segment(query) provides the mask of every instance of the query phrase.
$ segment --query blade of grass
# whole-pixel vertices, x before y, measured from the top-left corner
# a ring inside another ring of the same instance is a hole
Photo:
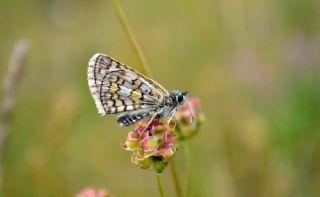
[[[3,100],[0,107],[0,196],[4,196],[3,186],[4,166],[4,151],[7,139],[10,133],[9,130],[8,125],[12,119],[12,115],[14,111],[17,97],[17,90],[20,83],[21,79],[22,72],[25,65],[25,60],[27,55],[29,51],[29,44],[24,40],[20,40],[16,45],[12,53],[8,70],[3,83]]]
[[[139,44],[130,27],[128,23],[125,15],[119,0],[113,0],[113,3],[119,19],[123,28],[125,31],[129,39],[131,45],[134,51],[137,55],[141,65],[141,72],[145,75],[152,78],[152,76],[151,72],[144,55]]]

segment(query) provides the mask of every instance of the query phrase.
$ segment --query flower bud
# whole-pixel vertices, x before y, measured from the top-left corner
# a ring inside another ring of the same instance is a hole
[[[200,98],[191,98],[187,100],[186,105],[182,105],[176,113],[175,116],[176,131],[178,139],[181,140],[186,140],[191,138],[197,134],[202,124],[205,120],[205,118],[204,114],[199,111],[200,102]]]

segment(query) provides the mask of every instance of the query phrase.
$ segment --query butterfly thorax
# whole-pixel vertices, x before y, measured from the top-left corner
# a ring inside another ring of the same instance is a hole
[[[171,117],[173,113],[175,113],[176,110],[178,106],[184,103],[187,98],[187,93],[186,91],[174,90],[172,91],[170,91],[170,93],[168,96],[164,97],[162,105],[158,108],[158,112],[156,113],[160,114],[157,116],[160,118],[167,118]]]
[[[177,107],[179,105],[184,103],[187,97],[187,93],[186,91],[174,90],[172,92],[171,90],[169,96],[165,97],[163,103],[164,101],[164,106]]]

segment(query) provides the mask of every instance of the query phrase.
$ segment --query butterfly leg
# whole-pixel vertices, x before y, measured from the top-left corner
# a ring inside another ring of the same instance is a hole
[[[155,112],[150,119],[144,129],[142,133],[140,134],[143,134],[149,126],[151,124],[158,114],[159,113]]]
[[[173,119],[174,121],[173,129],[174,127],[175,129],[177,122],[176,124],[176,119],[173,115],[173,118],[171,120]],[[172,121],[168,122],[168,126],[170,126],[171,122]]]
[[[174,119],[175,112],[178,110],[177,109],[173,110],[173,111],[169,119],[168,120],[167,125],[170,125],[171,120]]]
[[[175,121],[174,113],[175,115],[176,110],[177,109],[173,110],[173,111],[169,119],[168,120],[166,125],[164,125],[165,129],[165,133],[164,131],[163,136],[166,136],[168,129],[169,131],[171,120],[174,119]],[[176,125],[176,120],[175,122],[175,123],[173,127],[174,129]]]

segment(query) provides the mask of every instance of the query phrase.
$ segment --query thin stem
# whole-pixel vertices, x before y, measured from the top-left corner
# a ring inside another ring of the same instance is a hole
[[[192,171],[191,162],[190,151],[188,142],[184,142],[183,145],[184,145],[184,149],[185,159],[187,164],[186,166],[187,180],[185,192],[186,192],[186,197],[190,196],[190,194],[192,183]]]
[[[117,15],[120,21],[122,26],[124,29],[130,41],[132,47],[134,51],[137,55],[139,59],[141,65],[141,69],[142,73],[149,77],[152,77],[152,75],[146,60],[139,44],[130,27],[128,23],[125,15],[119,0],[113,0],[113,3],[117,12]]]
[[[161,178],[161,174],[156,174],[158,186],[159,192],[160,193],[160,197],[164,197],[164,193],[163,186]]]
[[[182,197],[182,192],[179,179],[178,177],[176,168],[174,158],[172,158],[170,166],[171,168],[171,172],[174,183],[176,194],[177,197]]]

